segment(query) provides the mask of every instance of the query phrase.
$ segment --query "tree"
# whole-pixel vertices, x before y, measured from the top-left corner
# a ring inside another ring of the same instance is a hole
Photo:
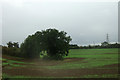
[[[109,46],[109,43],[105,41],[106,42],[101,43],[101,47],[106,48]]]
[[[18,42],[14,42],[13,45],[14,47],[19,48],[19,46]]]
[[[80,47],[76,44],[70,44],[69,47],[71,49],[79,49]]]
[[[33,35],[31,36],[29,35],[25,40],[23,44],[22,42],[20,49],[21,49],[21,53],[23,54],[20,54],[24,57],[29,58],[37,58],[41,55],[39,54],[40,52],[40,47],[37,45],[39,45],[37,39],[39,38],[34,38],[37,36]]]
[[[61,58],[66,55],[68,55],[69,49],[69,42],[73,39],[69,38],[71,37],[66,35],[67,33],[63,31],[59,31],[55,29],[48,29],[46,30],[42,30],[41,32],[39,31],[34,34],[35,35],[29,36],[28,36],[24,42],[25,43],[22,43],[21,47],[21,51],[25,54],[27,54],[26,57],[35,58],[35,56],[39,56],[41,51],[46,51],[47,53],[47,55],[48,57],[57,59]]]
[[[13,47],[13,44],[10,40],[7,44],[9,48]]]
[[[8,47],[4,46],[5,47],[2,47],[3,54],[5,54],[13,56],[20,56],[20,51],[18,42],[12,42],[10,41],[7,43]]]

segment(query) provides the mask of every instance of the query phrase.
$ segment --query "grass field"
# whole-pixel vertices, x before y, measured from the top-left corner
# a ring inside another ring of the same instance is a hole
[[[71,49],[68,57],[67,55],[63,61],[53,61],[55,60],[49,61],[40,59],[38,60],[29,60],[21,58],[13,57],[5,55],[3,55],[2,62],[3,74],[3,78],[38,78],[117,78],[118,76],[118,49],[116,48],[112,49]]]

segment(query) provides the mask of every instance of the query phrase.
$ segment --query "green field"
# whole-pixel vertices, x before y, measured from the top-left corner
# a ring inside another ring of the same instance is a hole
[[[70,68],[68,69],[81,68],[93,68],[94,67],[108,65],[113,64],[117,64],[118,62],[118,57],[117,52],[118,54],[118,49],[72,49],[74,50],[70,50],[69,56],[65,57],[66,58],[86,58],[82,61],[79,61],[68,63],[61,65],[53,66],[51,67],[50,65],[50,68],[54,69],[58,68],[56,69],[66,69]],[[86,63],[83,62],[88,62]],[[112,53],[114,54],[111,54]]]
[[[8,56],[7,55],[3,55],[2,61],[4,62],[2,63],[3,69],[3,77],[7,78],[5,77],[24,78],[29,77],[29,78],[33,77],[42,78],[117,78],[118,76],[118,49],[116,48],[112,48],[114,49],[71,49],[68,56],[64,57],[65,59],[62,61],[53,61],[55,60],[47,61],[41,59],[39,60],[28,60],[20,58]],[[30,72],[33,72],[33,74],[30,74]]]

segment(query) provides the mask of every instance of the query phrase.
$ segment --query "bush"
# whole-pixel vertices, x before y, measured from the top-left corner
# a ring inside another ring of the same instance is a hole
[[[9,47],[11,48],[7,47],[2,47],[2,53],[5,54],[12,56],[20,57],[21,56],[20,53],[20,49],[15,47]]]
[[[44,55],[43,58],[45,60],[64,60],[63,56],[59,55],[50,56],[46,55]]]

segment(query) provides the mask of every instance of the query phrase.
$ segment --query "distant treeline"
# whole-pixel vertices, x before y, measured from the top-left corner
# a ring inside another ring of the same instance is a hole
[[[102,45],[93,45],[83,46],[79,46],[76,44],[70,44],[69,49],[93,49],[98,48],[96,49],[105,48],[120,48],[120,44],[117,43],[113,44],[106,44],[102,43]]]

